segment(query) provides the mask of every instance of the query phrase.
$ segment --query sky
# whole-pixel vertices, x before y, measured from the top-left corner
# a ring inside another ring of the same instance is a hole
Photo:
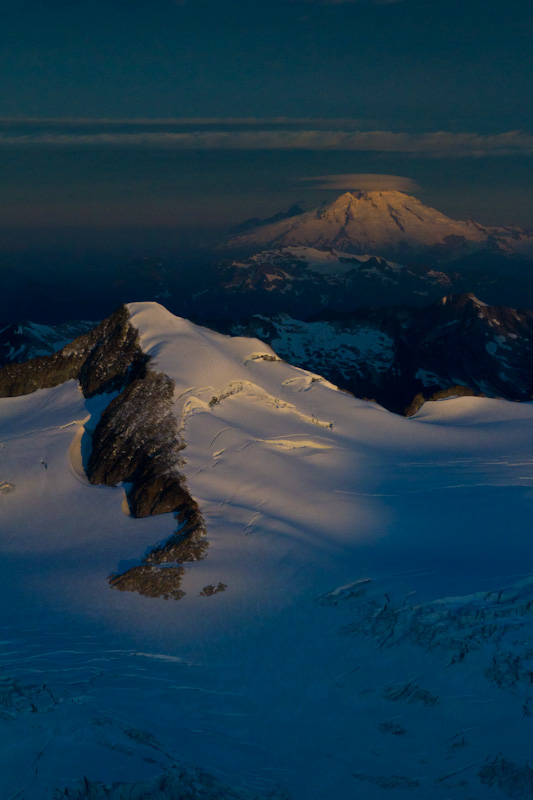
[[[457,218],[474,218],[486,224],[512,223],[533,227],[533,104],[529,101],[533,84],[533,10],[524,0],[399,0],[393,3],[364,0],[81,0],[1,0],[0,37],[0,251],[34,246],[67,247],[74,242],[101,243],[101,247],[150,246],[157,240],[176,247],[184,234],[218,233],[248,217],[268,215],[296,203],[308,208],[333,198],[362,174],[368,188],[384,186],[406,187],[427,203]]]

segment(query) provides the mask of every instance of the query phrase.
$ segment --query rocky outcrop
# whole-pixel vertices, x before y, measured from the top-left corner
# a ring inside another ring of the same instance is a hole
[[[10,397],[28,394],[40,389],[51,388],[71,379],[79,380],[84,396],[91,397],[99,393],[110,392],[121,389],[134,378],[143,374],[148,360],[140,346],[137,332],[130,322],[128,309],[124,306],[94,328],[78,337],[54,354],[31,359],[24,363],[11,363],[0,369],[0,397]]]
[[[107,319],[50,356],[34,358],[24,364],[12,363],[0,369],[0,396],[17,396],[58,385],[69,379],[78,379],[85,398],[119,391],[103,412],[92,435],[92,447],[86,470],[90,483],[111,486],[124,483],[130,512],[134,518],[174,512],[177,516],[179,528],[166,542],[153,548],[140,564],[122,574],[110,576],[110,586],[122,591],[136,591],[145,596],[179,599],[185,594],[180,587],[184,572],[183,563],[203,559],[207,548],[205,524],[197,504],[190,495],[179,470],[180,452],[185,446],[179,435],[173,409],[174,382],[163,373],[154,371],[149,365],[150,358],[141,349],[138,332],[131,324],[128,308],[123,306]],[[4,493],[12,488],[7,482],[0,490]]]
[[[185,446],[179,435],[175,418],[172,412],[174,382],[165,375],[146,368],[143,376],[135,379],[109,405],[102,415],[92,437],[92,449],[87,468],[88,477],[92,483],[113,486],[121,482],[129,486],[127,498],[131,515],[137,518],[172,512],[177,516],[178,530],[165,542],[154,547],[143,559],[141,564],[109,579],[111,587],[123,591],[136,591],[144,596],[178,600],[185,595],[180,586],[185,572],[182,564],[203,559],[208,546],[204,521],[197,504],[190,495],[185,485],[183,475],[178,471],[179,453]]]
[[[417,394],[409,405],[405,409],[405,416],[410,417],[418,412],[425,402],[432,401],[436,401],[452,397],[475,396],[481,396],[485,397],[486,395],[482,393],[476,394],[476,392],[465,386],[453,386],[436,392],[426,397],[422,392]]]
[[[172,562],[176,562],[180,564],[199,561],[205,558],[208,545],[205,522],[195,501],[189,498],[189,502],[185,502],[177,514],[179,528],[167,541],[153,548],[143,559],[144,563],[151,564],[166,564]]]
[[[184,499],[177,511],[178,530],[165,541],[152,548],[142,559],[142,563],[131,568],[124,573],[110,575],[109,582],[111,587],[120,591],[134,591],[146,597],[179,600],[186,594],[180,587],[185,573],[184,564],[205,559],[209,543],[206,537],[206,526],[197,504],[177,480],[175,488],[183,493]]]
[[[107,393],[122,389],[134,380],[145,375],[149,358],[141,349],[138,332],[131,324],[128,308],[123,306],[108,319],[103,321],[96,330],[98,334],[95,344],[90,350],[81,367],[79,377],[80,385],[85,396],[90,397],[100,393]]]
[[[75,341],[79,350],[74,349],[74,342],[53,355],[35,358],[22,364],[16,363],[9,364],[0,369],[0,397],[13,397],[28,394],[40,389],[51,388],[71,379],[77,379],[92,342],[92,332],[81,337]]]
[[[221,582],[216,585],[210,584],[204,587],[200,593],[200,596],[209,597],[227,589],[227,585]]]
[[[111,576],[109,582],[111,587],[120,591],[127,591],[136,592],[146,597],[180,600],[186,593],[180,588],[182,579],[185,573],[185,569],[178,565],[160,568],[152,564],[140,564],[120,574]]]
[[[191,499],[176,468],[179,451],[185,446],[178,438],[177,424],[172,412],[174,384],[166,375],[147,369],[143,376],[132,381],[123,392],[114,399],[104,411],[92,435],[92,449],[87,468],[87,474],[91,483],[113,486],[121,482],[132,484],[128,494],[131,516],[142,517],[178,510]]]
[[[109,581],[112,588],[122,591],[134,591],[146,597],[180,600],[185,594],[180,585],[185,574],[184,564],[204,560],[209,545],[206,535],[205,522],[195,501],[188,495],[177,512],[178,530],[164,542],[153,547],[143,559],[141,564],[137,565],[123,573],[110,576]],[[205,596],[210,596],[223,589],[216,589]],[[219,582],[219,586],[227,587]]]
[[[47,356],[59,351],[68,343],[97,326],[97,322],[79,321],[74,321],[51,326],[30,322],[4,324],[0,323],[0,367],[10,363],[21,363],[37,357]]]

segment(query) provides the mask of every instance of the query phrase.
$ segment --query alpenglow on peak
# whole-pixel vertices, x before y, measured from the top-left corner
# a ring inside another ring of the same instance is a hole
[[[520,255],[533,258],[533,237],[518,229],[487,227],[472,221],[458,221],[433,208],[425,205],[415,197],[396,190],[354,191],[345,192],[330,203],[326,203],[311,211],[288,216],[278,221],[251,227],[242,234],[231,238],[224,246],[237,250],[255,250],[291,246],[304,246],[322,249],[334,248],[347,253],[379,255],[399,261],[448,262],[485,250],[505,255]]]

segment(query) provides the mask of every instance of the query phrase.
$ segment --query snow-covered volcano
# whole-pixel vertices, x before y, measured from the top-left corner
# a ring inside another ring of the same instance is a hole
[[[131,304],[117,321],[33,369],[33,382],[50,366],[56,386],[0,400],[0,599],[5,617],[1,634],[0,763],[4,797],[31,800],[118,800],[140,798],[341,800],[399,798],[500,800],[527,796],[533,703],[531,638],[533,585],[527,569],[531,557],[532,405],[469,397],[426,404],[409,420],[338,390],[320,377],[282,362],[260,340],[223,336],[175,317],[156,303]],[[184,449],[170,448],[186,484],[204,519],[209,545],[205,559],[185,562],[179,602],[109,588],[109,572],[127,572],[176,526],[171,514],[133,518],[123,501],[129,482],[112,487],[89,484],[83,468],[100,425],[109,433],[111,418],[116,422],[108,454],[126,459],[144,448],[156,463],[164,436],[175,436]],[[131,376],[128,359],[135,359],[138,348],[161,380],[175,425],[160,424],[153,449],[141,434],[160,411],[157,394],[136,396],[132,387],[147,380],[142,359]],[[84,395],[73,378],[62,383],[67,367],[78,370]],[[20,394],[24,376],[20,367],[17,380],[9,384]]]
[[[533,258],[533,236],[517,228],[503,227],[487,227],[472,221],[457,221],[436,210],[425,205],[416,198],[399,191],[359,191],[344,193],[334,201],[311,211],[294,215],[273,223],[255,226],[244,234],[233,237],[227,245],[232,248],[248,250],[287,246],[306,246],[320,248],[333,248],[350,253],[371,254],[406,261],[422,257],[431,262],[447,262],[487,249],[495,253],[524,255]]]

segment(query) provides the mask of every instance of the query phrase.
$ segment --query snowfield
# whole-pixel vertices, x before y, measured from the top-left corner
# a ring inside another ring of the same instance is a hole
[[[175,317],[155,302],[128,306],[144,350],[175,383],[174,411],[183,435],[186,483],[206,520],[209,544],[206,560],[187,565],[181,601],[166,601],[109,589],[106,576],[138,563],[144,551],[176,530],[172,514],[134,520],[123,512],[124,489],[90,486],[80,470],[93,426],[107,398],[85,401],[74,381],[23,397],[0,400],[0,483],[13,487],[0,493],[1,602],[4,613],[1,640],[0,725],[2,800],[51,800],[58,797],[134,797],[129,794],[106,794],[103,785],[146,781],[154,798],[182,796],[159,793],[163,773],[181,771],[184,797],[286,797],[294,800],[412,798],[418,800],[532,798],[533,774],[530,768],[533,710],[533,598],[531,520],[533,493],[533,405],[463,396],[426,404],[412,419],[402,418],[339,390],[320,377],[284,363],[260,340],[224,336]],[[209,597],[199,595],[204,587],[224,583],[228,588]],[[94,794],[83,794],[83,777],[94,783]]]

